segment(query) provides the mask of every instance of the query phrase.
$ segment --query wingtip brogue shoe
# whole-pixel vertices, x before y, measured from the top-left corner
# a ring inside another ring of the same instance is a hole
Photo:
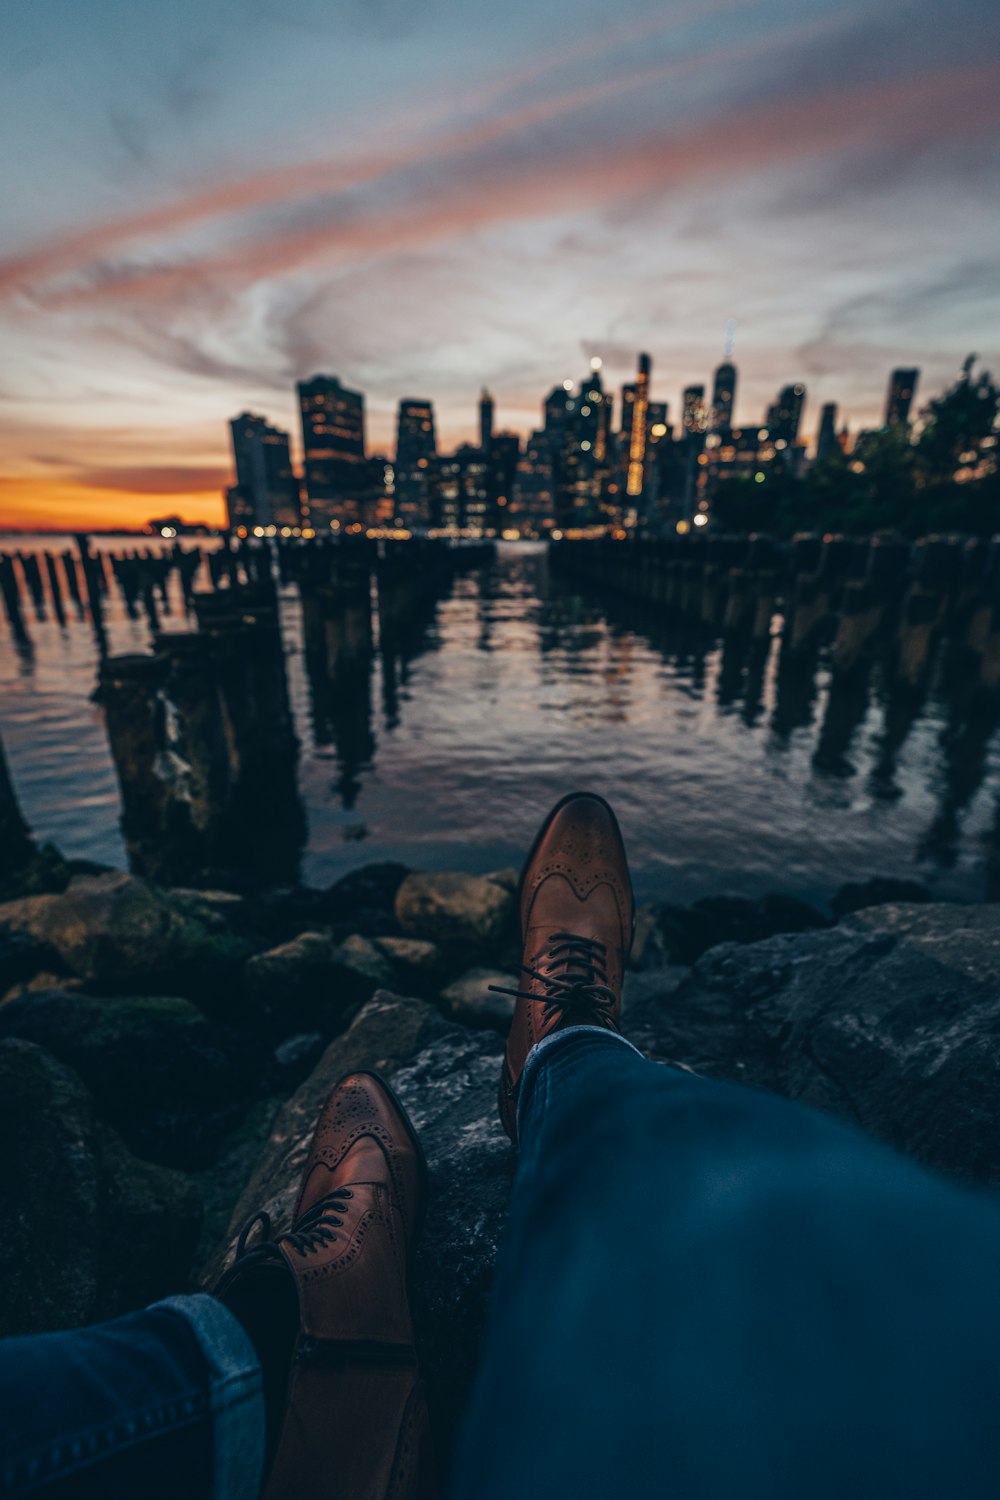
[[[624,844],[615,814],[603,797],[579,791],[561,799],[544,820],[524,866],[518,891],[522,942],[521,986],[514,992],[516,1004],[500,1078],[498,1111],[510,1139],[517,1140],[517,1109],[521,1075],[530,1049],[549,1033],[572,1025],[589,1024],[619,1031],[624,966],[631,946],[634,926],[634,901]]]
[[[357,1500],[431,1500],[433,1473],[425,1400],[419,1375],[408,1293],[410,1256],[421,1225],[426,1194],[426,1170],[422,1150],[404,1109],[386,1083],[371,1073],[354,1073],[341,1080],[329,1096],[312,1137],[290,1229],[273,1237],[266,1214],[249,1219],[239,1238],[235,1260],[216,1292],[244,1324],[258,1349],[266,1385],[277,1380],[280,1416],[273,1424],[263,1500],[349,1494]]]

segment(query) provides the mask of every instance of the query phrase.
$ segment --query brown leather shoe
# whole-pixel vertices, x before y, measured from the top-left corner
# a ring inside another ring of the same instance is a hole
[[[407,1291],[408,1261],[421,1224],[426,1195],[426,1164],[415,1132],[390,1087],[373,1074],[357,1073],[341,1079],[324,1106],[310,1146],[291,1230],[272,1239],[267,1214],[254,1215],[240,1234],[235,1261],[215,1292],[244,1324],[258,1350],[274,1421],[269,1422],[269,1473],[262,1491],[264,1500],[350,1495],[354,1500],[425,1500],[434,1490],[426,1407],[419,1377]],[[258,1222],[263,1237],[248,1243]]]
[[[512,993],[518,996],[500,1079],[499,1113],[508,1135],[516,1142],[517,1101],[522,1071],[531,1046],[555,1030],[583,1023],[619,1030],[624,965],[633,939],[634,903],[624,844],[615,815],[606,800],[589,793],[572,793],[556,804],[541,827],[524,867],[519,894],[525,985]]]

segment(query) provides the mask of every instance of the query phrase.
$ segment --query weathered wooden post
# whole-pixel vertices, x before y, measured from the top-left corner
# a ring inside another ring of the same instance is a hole
[[[104,658],[107,654],[107,640],[103,617],[102,587],[96,559],[89,549],[89,539],[84,533],[76,536],[88,605],[100,657]]]
[[[66,624],[66,618],[56,557],[48,551],[44,555],[49,584],[49,590],[55,614],[60,627],[65,628]]]
[[[913,585],[903,607],[898,636],[897,668],[899,677],[912,688],[918,685],[927,667],[932,644],[937,634],[943,614],[944,604],[943,596],[936,590],[927,590],[918,583]]]
[[[175,882],[190,875],[192,859],[190,828],[189,769],[176,750],[172,725],[165,705],[166,661],[159,655],[128,655],[104,658],[99,671],[98,697],[104,711],[108,736],[120,786],[122,806],[122,828],[131,870],[152,879]]]
[[[44,588],[38,560],[36,554],[20,552],[18,556],[25,581],[34,606],[36,617],[39,622],[44,622],[46,618]]]
[[[80,590],[76,559],[71,550],[67,549],[62,554],[63,570],[70,596],[77,610],[79,617],[83,618],[83,603]]]
[[[10,775],[2,742],[0,740],[0,885],[12,880],[28,865],[35,852],[35,847],[20,808]]]
[[[841,616],[831,652],[831,664],[834,672],[843,672],[852,669],[875,636],[882,622],[885,605],[872,584],[861,579],[850,579],[845,582],[841,604]]]
[[[7,616],[14,636],[20,642],[25,642],[28,638],[23,619],[19,586],[13,558],[5,554],[0,556],[0,591],[2,591]]]

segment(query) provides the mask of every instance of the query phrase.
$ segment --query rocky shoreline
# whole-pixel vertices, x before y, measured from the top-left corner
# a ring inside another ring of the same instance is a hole
[[[430,1159],[433,1199],[416,1279],[417,1315],[436,1423],[447,1446],[475,1364],[514,1163],[493,1110],[496,1078],[511,1002],[486,988],[517,974],[516,871],[480,876],[409,871],[391,863],[364,867],[324,891],[297,889],[254,896],[157,886],[121,872],[67,866],[49,851],[4,890],[0,911],[0,1194],[7,1207],[0,1334],[36,1331],[103,1319],[162,1295],[213,1283],[242,1219],[259,1207],[286,1218],[315,1114],[336,1078],[351,1068],[373,1068],[388,1076],[415,1118]],[[625,1030],[651,1058],[770,1089],[841,1115],[933,1167],[988,1186],[999,1183],[1000,907],[930,905],[921,886],[871,882],[839,891],[826,912],[785,895],[642,907],[625,997]]]

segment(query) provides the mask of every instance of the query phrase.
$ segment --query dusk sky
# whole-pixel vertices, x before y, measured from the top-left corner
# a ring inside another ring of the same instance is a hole
[[[479,386],[493,390],[499,424],[527,432],[548,389],[602,354],[613,386],[630,375],[638,348],[653,355],[653,395],[677,410],[682,385],[711,377],[730,319],[736,319],[737,419],[758,422],[780,383],[801,378],[809,391],[804,429],[813,434],[820,402],[836,399],[853,427],[878,420],[891,365],[920,365],[922,398],[949,382],[968,351],[1000,366],[1000,11],[995,0],[863,0],[757,0],[512,0],[485,8],[454,0],[143,0],[44,0],[7,9],[0,25],[0,220],[0,525],[140,525],[153,514],[223,522],[222,488],[230,479],[226,419],[248,406],[294,431],[294,380],[322,370],[367,393],[369,446],[389,450],[400,396],[433,398],[445,444],[473,436]]]

